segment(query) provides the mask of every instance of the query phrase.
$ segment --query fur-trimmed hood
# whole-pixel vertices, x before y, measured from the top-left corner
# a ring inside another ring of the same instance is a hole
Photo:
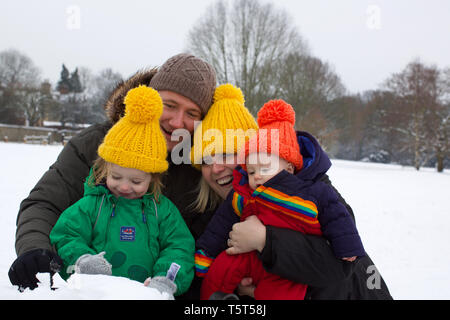
[[[136,87],[140,85],[149,85],[151,79],[156,73],[158,69],[156,68],[141,70],[137,72],[132,76],[126,80],[120,82],[112,92],[106,103],[104,107],[106,115],[109,121],[113,124],[117,122],[124,114],[125,106],[123,102],[126,95],[129,90]]]

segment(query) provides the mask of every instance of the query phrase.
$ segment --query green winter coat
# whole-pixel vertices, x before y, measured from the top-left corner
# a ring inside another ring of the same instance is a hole
[[[56,246],[58,253],[63,260],[64,264],[61,276],[67,278],[68,267],[73,266],[78,258],[84,254],[97,254],[105,250],[105,257],[112,265],[112,274],[143,282],[147,277],[166,276],[168,270],[175,271],[179,268],[174,280],[177,286],[176,296],[183,293],[189,288],[194,275],[194,240],[176,206],[166,196],[160,195],[158,203],[154,199],[153,195],[147,194],[138,199],[117,198],[103,185],[91,187],[86,182],[84,196],[77,202],[63,212],[50,234],[51,243]]]

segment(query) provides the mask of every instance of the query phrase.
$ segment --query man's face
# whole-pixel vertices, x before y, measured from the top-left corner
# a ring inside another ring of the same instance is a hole
[[[172,132],[177,129],[184,129],[189,131],[192,136],[194,129],[194,121],[200,121],[202,116],[200,107],[189,99],[175,92],[162,90],[164,91],[159,91],[164,106],[162,115],[160,119],[160,126],[166,139],[168,152],[171,152],[174,146],[178,144],[181,141],[171,141]]]

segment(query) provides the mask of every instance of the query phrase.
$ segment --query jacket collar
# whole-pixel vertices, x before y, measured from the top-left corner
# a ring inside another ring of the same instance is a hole
[[[155,67],[151,69],[143,70],[137,72],[125,81],[121,81],[112,92],[104,106],[106,115],[109,121],[113,124],[117,122],[124,114],[125,110],[124,99],[129,90],[136,87],[140,85],[149,85],[151,78],[156,74],[157,70]]]
[[[295,175],[303,180],[311,180],[316,181],[324,174],[328,171],[331,166],[331,162],[327,154],[321,147],[317,140],[310,134],[306,132],[301,131],[297,131],[297,138],[303,159],[304,167]]]

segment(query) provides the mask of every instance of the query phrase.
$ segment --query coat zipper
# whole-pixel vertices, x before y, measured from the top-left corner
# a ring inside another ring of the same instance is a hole
[[[150,230],[149,226],[147,222],[147,217],[145,213],[145,205],[143,200],[142,203],[142,219],[143,223],[145,223],[147,230],[147,244],[150,255],[151,254],[153,262],[154,261],[156,261],[156,257],[153,254],[150,244]]]
[[[105,232],[105,236],[104,245],[105,247],[108,240],[108,236],[110,227],[110,220],[112,219],[108,219],[107,226]],[[111,218],[115,216],[115,207],[116,205],[114,201],[112,204],[112,211],[110,217]]]
[[[144,207],[144,203],[142,200],[142,219],[143,223],[147,224],[147,218],[145,214]]]
[[[112,210],[111,217],[114,217],[115,215],[115,203],[112,204],[113,209]]]

